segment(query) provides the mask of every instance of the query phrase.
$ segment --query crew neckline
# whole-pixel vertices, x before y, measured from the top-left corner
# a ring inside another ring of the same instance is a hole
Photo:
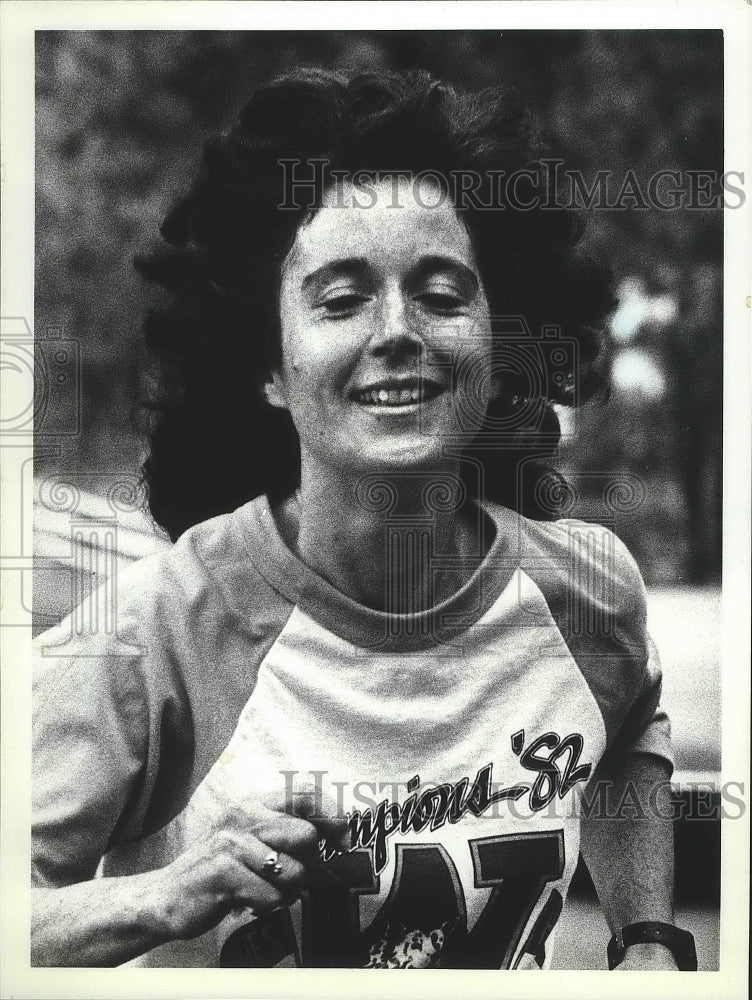
[[[356,646],[385,652],[427,649],[456,639],[481,619],[495,602],[508,583],[519,563],[516,538],[519,514],[489,501],[475,501],[493,525],[495,534],[486,556],[460,588],[443,601],[424,611],[408,614],[398,614],[378,610],[359,603],[333,586],[298,557],[288,546],[280,532],[266,495],[261,495],[238,509],[248,556],[259,572],[270,585],[292,603],[326,629]]]

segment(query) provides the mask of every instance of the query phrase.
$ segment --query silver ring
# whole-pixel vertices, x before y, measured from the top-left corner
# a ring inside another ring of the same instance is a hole
[[[281,868],[278,862],[278,854],[272,850],[265,858],[263,862],[262,867],[267,870],[271,870],[275,874],[281,873]]]

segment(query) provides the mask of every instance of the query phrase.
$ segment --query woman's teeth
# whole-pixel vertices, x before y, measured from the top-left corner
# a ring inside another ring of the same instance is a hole
[[[360,393],[358,397],[358,402],[373,405],[380,405],[393,406],[404,405],[419,401],[421,394],[418,388],[410,389],[382,389],[365,391]]]

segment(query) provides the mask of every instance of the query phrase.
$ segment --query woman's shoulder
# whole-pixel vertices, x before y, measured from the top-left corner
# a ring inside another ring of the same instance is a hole
[[[248,610],[264,600],[268,588],[248,553],[248,536],[243,524],[253,501],[233,512],[220,515],[191,527],[173,544],[166,544],[157,551],[127,565],[114,564],[112,572],[82,600],[64,620],[35,638],[35,646],[46,650],[48,656],[64,647],[74,656],[79,648],[84,656],[113,655],[167,647],[178,641],[183,645],[188,637],[200,637],[212,620],[227,623],[230,618],[248,618]]]
[[[563,591],[580,603],[607,606],[612,613],[642,620],[645,615],[645,588],[638,565],[628,548],[611,526],[575,518],[564,518],[548,521],[539,521],[505,511],[501,518],[507,537],[507,544],[522,571],[547,590]]]

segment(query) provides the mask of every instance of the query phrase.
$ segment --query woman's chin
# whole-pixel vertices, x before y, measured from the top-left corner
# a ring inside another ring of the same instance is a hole
[[[412,439],[384,441],[363,446],[357,453],[356,462],[361,473],[374,473],[395,474],[409,472],[444,472],[456,463],[456,459],[449,457],[436,439],[420,435]]]

